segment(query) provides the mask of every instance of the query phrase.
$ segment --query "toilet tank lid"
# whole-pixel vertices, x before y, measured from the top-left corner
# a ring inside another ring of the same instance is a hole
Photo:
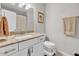
[[[46,46],[51,46],[51,47],[55,46],[55,44],[49,41],[45,41],[44,44]]]

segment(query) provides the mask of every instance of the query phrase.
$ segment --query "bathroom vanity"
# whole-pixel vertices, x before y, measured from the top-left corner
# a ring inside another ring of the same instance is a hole
[[[30,33],[26,34],[23,34],[10,36],[6,38],[7,39],[2,42],[0,42],[0,57],[1,55],[4,56],[43,56],[43,43],[45,39],[45,34],[35,33]]]

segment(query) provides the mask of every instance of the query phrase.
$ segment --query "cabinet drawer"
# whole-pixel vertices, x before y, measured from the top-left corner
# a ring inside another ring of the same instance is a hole
[[[36,38],[32,39],[30,39],[26,41],[22,42],[19,43],[19,49],[23,49],[30,46],[35,44],[39,42],[40,41]]]
[[[0,55],[4,55],[5,56],[10,55],[18,51],[18,44],[12,44],[14,45],[10,45],[5,47],[0,48]]]
[[[42,37],[33,38],[35,39],[30,39],[26,41],[22,42],[19,43],[19,49],[23,49],[30,46],[40,42],[44,41],[44,36],[40,36]]]

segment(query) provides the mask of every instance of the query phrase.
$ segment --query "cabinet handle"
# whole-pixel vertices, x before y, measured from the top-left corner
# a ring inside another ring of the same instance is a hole
[[[32,54],[33,52],[33,46],[32,48]]]
[[[17,49],[10,49],[12,50],[5,51],[4,54],[6,54],[15,50]]]

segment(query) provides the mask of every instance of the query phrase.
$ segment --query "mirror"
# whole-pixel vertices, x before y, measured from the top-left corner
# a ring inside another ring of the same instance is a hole
[[[6,16],[8,20],[9,24],[9,31],[12,33],[21,33],[34,32],[34,12],[33,8],[30,8],[27,10],[14,5],[13,5],[9,3],[2,3],[1,6],[1,11],[0,9],[1,15],[2,16]]]
[[[16,32],[19,33],[23,33],[27,32],[25,33],[30,32],[34,32],[34,16],[33,9],[31,8],[27,10],[26,15],[27,16],[20,15],[16,15]]]
[[[34,32],[34,12],[32,8],[31,8],[27,10],[26,15],[27,16],[20,15],[16,15],[16,33],[21,33],[30,32]]]
[[[27,20],[26,16],[20,15],[16,15],[16,32],[18,33],[22,32],[26,32],[27,28]]]

